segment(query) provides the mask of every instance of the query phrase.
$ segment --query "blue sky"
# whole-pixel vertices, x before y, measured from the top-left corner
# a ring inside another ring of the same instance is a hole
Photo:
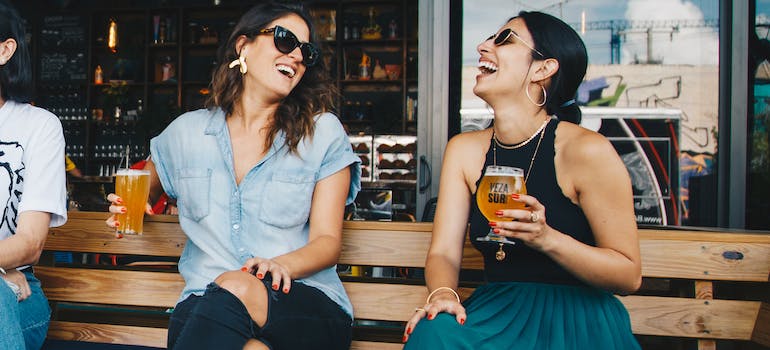
[[[656,21],[718,19],[719,0],[540,0],[473,0],[464,2],[463,17],[463,64],[468,65],[475,65],[478,58],[475,48],[479,42],[493,33],[510,17],[522,10],[546,12],[561,18],[566,22],[579,27],[583,11],[587,22],[624,19],[633,21],[650,20]],[[703,27],[701,28],[681,28],[678,33],[671,33],[671,28],[654,28],[657,33],[653,33],[653,58],[662,60],[666,64],[714,65],[718,63],[718,27]],[[583,39],[589,52],[590,64],[610,64],[610,32],[606,30],[589,31],[583,33]],[[645,58],[647,50],[647,35],[641,30],[627,32],[621,46],[621,61],[626,64],[633,60],[635,56]],[[765,13],[770,13],[770,0],[757,0],[758,14],[762,8]]]

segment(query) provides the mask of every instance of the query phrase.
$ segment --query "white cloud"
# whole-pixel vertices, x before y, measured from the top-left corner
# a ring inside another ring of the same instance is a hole
[[[672,28],[660,26],[652,29],[652,59],[661,61],[665,64],[717,65],[719,56],[718,28],[714,27],[688,28],[680,28],[678,32],[673,32]],[[625,15],[626,19],[632,21],[696,21],[704,19],[703,12],[692,1],[672,0],[630,0]],[[621,63],[628,63],[633,61],[635,56],[644,61],[647,57],[647,40],[646,27],[626,34],[626,40],[622,44]]]

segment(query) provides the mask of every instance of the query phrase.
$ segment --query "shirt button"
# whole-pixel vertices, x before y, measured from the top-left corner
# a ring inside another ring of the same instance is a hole
[[[237,230],[241,227],[237,224],[234,224],[232,227],[233,229]]]

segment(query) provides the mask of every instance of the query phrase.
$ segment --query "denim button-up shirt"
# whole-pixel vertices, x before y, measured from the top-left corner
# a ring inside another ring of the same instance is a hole
[[[219,108],[212,110],[199,110],[183,114],[175,120],[158,136],[151,140],[151,154],[163,188],[169,196],[177,199],[180,226],[189,238],[179,262],[179,270],[186,282],[180,301],[192,294],[202,294],[208,284],[224,271],[237,270],[251,257],[272,258],[298,249],[308,243],[310,207],[315,184],[322,179],[346,167],[351,166],[351,181],[346,205],[352,203],[360,188],[360,159],[354,154],[347,136],[335,115],[327,113],[316,116],[313,138],[304,138],[298,147],[298,154],[289,153],[284,143],[284,133],[279,133],[264,158],[247,173],[238,185],[235,179],[231,142],[223,111]],[[352,307],[334,266],[297,281],[321,290],[352,316]]]

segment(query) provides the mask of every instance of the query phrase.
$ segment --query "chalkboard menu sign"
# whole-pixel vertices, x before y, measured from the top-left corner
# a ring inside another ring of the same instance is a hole
[[[49,48],[56,47],[81,48],[85,46],[86,42],[86,24],[84,18],[79,16],[48,16],[43,18],[43,22],[41,30],[41,43],[43,47]]]
[[[45,52],[40,55],[40,81],[81,81],[87,79],[86,69],[87,61],[84,53],[72,52]]]
[[[40,36],[41,40],[39,80],[49,82],[63,82],[82,81],[87,79],[86,34],[86,20],[80,16],[59,15],[43,17]]]

